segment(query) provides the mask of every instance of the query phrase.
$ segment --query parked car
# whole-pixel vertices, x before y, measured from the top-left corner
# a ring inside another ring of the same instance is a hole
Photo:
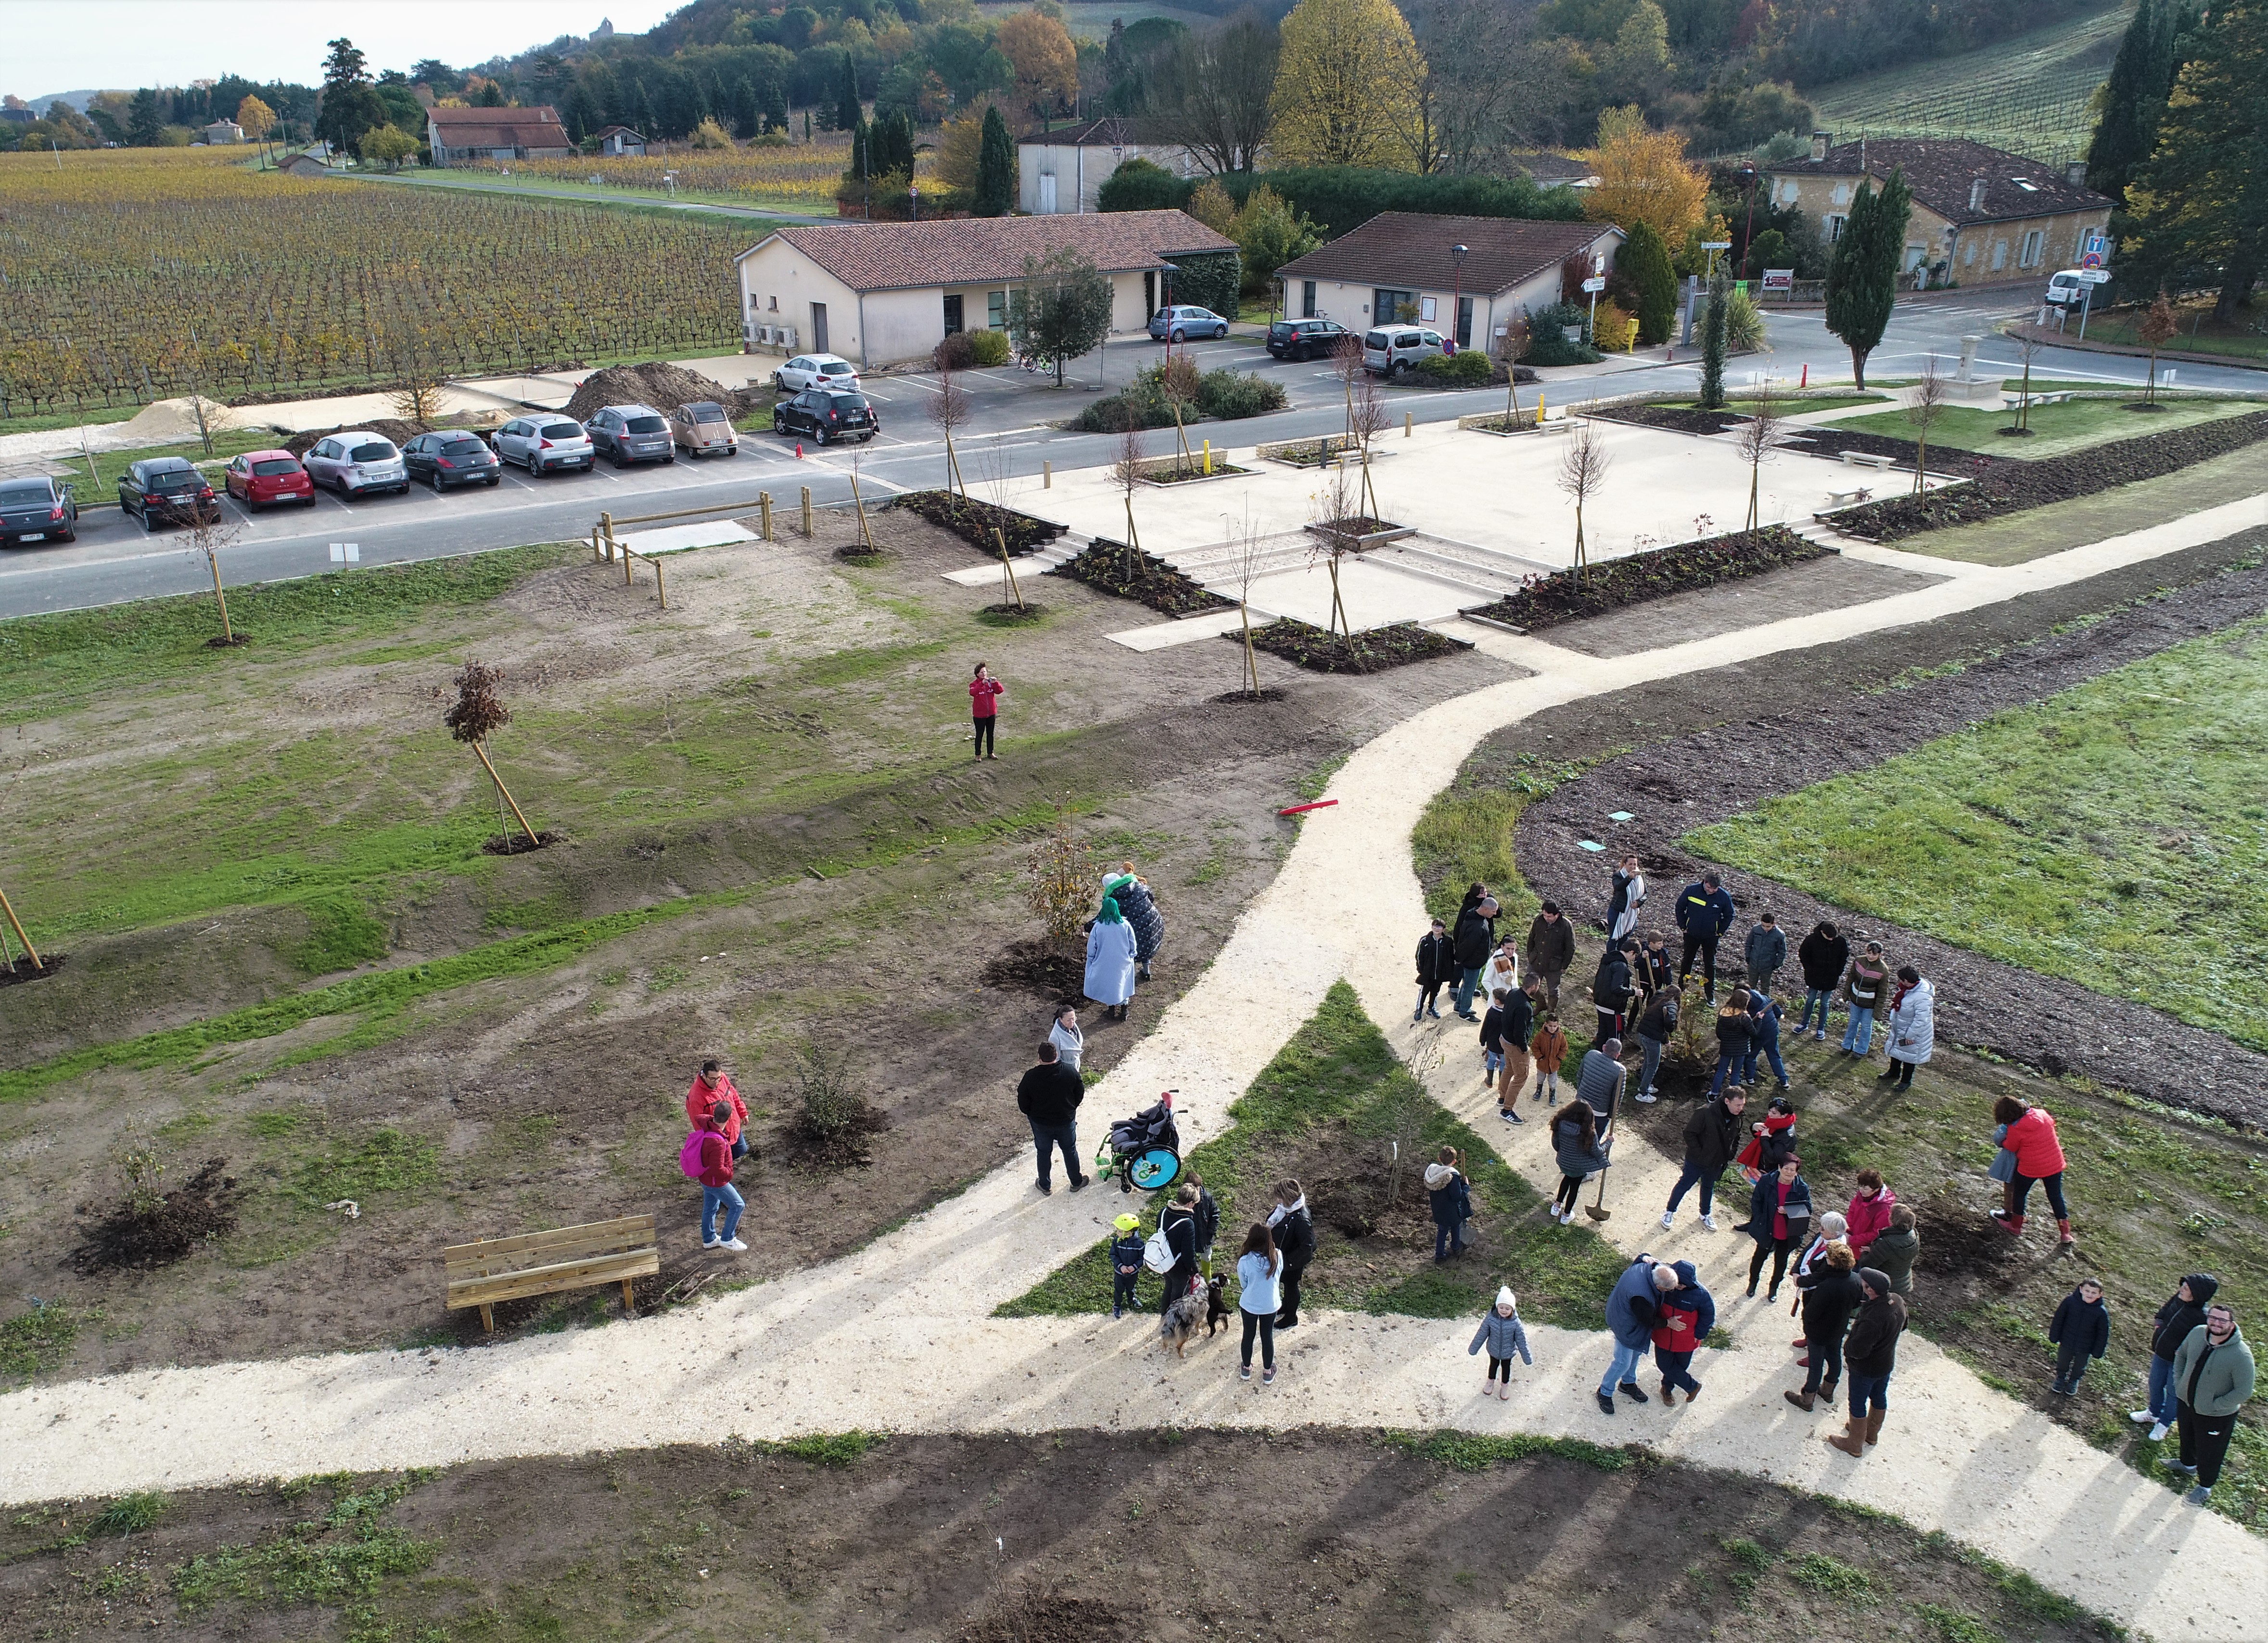
[[[855,437],[862,442],[871,441],[879,431],[879,418],[869,399],[853,389],[814,387],[779,402],[773,409],[774,429],[777,433],[806,435],[823,446],[843,437]]]
[[[2067,269],[2057,272],[2051,276],[2043,299],[2048,306],[2066,310],[2076,309],[2088,306],[2088,294],[2091,282],[2085,277],[2086,271],[2077,269]]]
[[[1270,325],[1266,344],[1268,353],[1280,359],[1305,360],[1335,352],[1351,334],[1347,328],[1328,319],[1279,320]]]
[[[482,483],[493,489],[501,480],[501,464],[484,439],[475,432],[461,430],[421,433],[402,447],[402,458],[409,476],[424,480],[436,493],[453,484]]]
[[[694,402],[676,408],[668,416],[673,441],[676,448],[695,455],[714,453],[736,454],[737,436],[729,416],[722,405],[713,402]]]
[[[313,482],[302,463],[285,450],[276,449],[244,453],[232,460],[225,470],[224,482],[227,493],[243,503],[248,511],[279,503],[296,502],[312,507],[316,501]]]
[[[1152,339],[1179,343],[1191,336],[1222,338],[1228,335],[1228,320],[1207,308],[1190,306],[1160,307],[1151,318],[1147,330]]]
[[[1374,373],[1390,378],[1412,370],[1421,358],[1445,353],[1442,334],[1429,328],[1397,325],[1369,330],[1364,337],[1364,367]]]
[[[494,438],[494,448],[501,462],[520,465],[536,476],[564,469],[589,470],[594,464],[594,448],[590,435],[581,424],[556,415],[518,418],[505,424]]]
[[[658,410],[643,405],[621,405],[604,407],[585,424],[595,452],[607,455],[618,468],[630,462],[656,460],[669,464],[674,462],[674,448],[666,421]]]
[[[841,357],[830,354],[814,354],[794,357],[774,372],[774,387],[783,391],[798,391],[815,386],[855,386],[859,378],[857,368]]]
[[[386,437],[369,431],[350,431],[327,437],[308,451],[303,462],[313,483],[332,489],[344,497],[390,492],[406,493],[409,486],[408,471],[400,450]]]
[[[44,475],[0,480],[0,546],[14,546],[31,542],[75,542],[77,506],[70,486]]]
[[[122,512],[139,520],[145,530],[156,529],[157,524],[185,522],[192,519],[210,523],[220,517],[220,505],[210,483],[192,462],[183,457],[145,459],[130,465],[118,482],[119,501]]]

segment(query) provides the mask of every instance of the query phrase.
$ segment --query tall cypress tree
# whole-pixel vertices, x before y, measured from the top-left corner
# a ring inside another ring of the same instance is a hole
[[[1723,378],[1727,345],[1727,304],[1729,299],[1728,261],[1719,261],[1712,269],[1707,286],[1707,307],[1704,316],[1702,370],[1697,403],[1704,409],[1719,409],[1726,403]]]
[[[2149,155],[2171,86],[2175,31],[2180,21],[2173,0],[2140,0],[2102,90],[2100,112],[2087,155],[2088,186],[2114,199],[2122,199],[2136,168]]]
[[[740,137],[751,139],[760,135],[763,128],[762,111],[753,83],[745,75],[738,81],[733,92],[733,121]]]
[[[1012,144],[998,106],[987,109],[982,129],[973,212],[978,217],[1003,217],[1012,211],[1016,195],[1016,165]]]
[[[916,164],[915,132],[910,114],[901,107],[876,123],[879,134],[876,144],[876,151],[883,170],[903,173],[910,179]]]
[[[1675,276],[1666,245],[1654,229],[1642,220],[1632,221],[1626,239],[1615,256],[1616,270],[1636,288],[1640,343],[1648,346],[1668,341],[1675,322],[1677,304]]]
[[[847,131],[855,130],[864,114],[858,86],[856,63],[847,48],[843,54],[843,68],[836,117],[836,128]]]
[[[1895,171],[1878,195],[1868,182],[1862,182],[1843,230],[1830,251],[1826,283],[1826,328],[1850,347],[1857,387],[1864,390],[1866,358],[1881,340],[1895,303],[1896,277],[1911,210],[1911,195],[1901,171]]]

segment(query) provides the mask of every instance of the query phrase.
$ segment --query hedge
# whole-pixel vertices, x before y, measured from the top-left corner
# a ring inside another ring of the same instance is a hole
[[[1231,250],[1174,254],[1171,258],[1174,269],[1170,281],[1171,299],[1174,304],[1203,306],[1232,320],[1238,314],[1242,279],[1241,254]]]
[[[1207,180],[1219,181],[1241,209],[1256,188],[1265,186],[1312,218],[1325,238],[1337,237],[1386,210],[1539,220],[1581,221],[1584,214],[1580,196],[1568,188],[1542,188],[1526,178],[1432,175],[1352,167],[1293,168],[1259,173],[1233,173],[1211,179],[1182,180],[1138,157],[1124,162],[1101,187],[1098,204],[1105,211],[1184,208],[1196,186]]]

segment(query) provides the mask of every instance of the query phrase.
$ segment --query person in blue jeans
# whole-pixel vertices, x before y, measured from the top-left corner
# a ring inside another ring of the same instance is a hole
[[[1889,982],[1889,970],[1880,942],[1869,941],[1863,954],[1852,961],[1845,987],[1845,999],[1850,1010],[1850,1023],[1840,1048],[1864,1059],[1870,1052],[1874,1019]]]
[[[1602,1413],[1616,1413],[1615,1393],[1619,1390],[1641,1404],[1651,1401],[1634,1378],[1650,1347],[1663,1299],[1680,1287],[1682,1279],[1669,1264],[1658,1264],[1653,1256],[1642,1253],[1625,1269],[1607,1302],[1607,1323],[1615,1338],[1615,1351],[1595,1395]]]
[[[2172,1383],[2175,1354],[2194,1330],[2203,1324],[2205,1308],[2218,1292],[2218,1278],[2203,1272],[2187,1275],[2154,1318],[2146,1406],[2131,1412],[2130,1418],[2136,1425],[2148,1426],[2150,1441],[2162,1441],[2176,1422],[2177,1389]]]
[[[1891,1291],[1889,1278],[1877,1268],[1863,1268],[1858,1271],[1863,1301],[1845,1340],[1844,1352],[1848,1386],[1848,1418],[1845,1433],[1828,1436],[1827,1443],[1856,1459],[1878,1442],[1888,1411],[1887,1389],[1894,1369],[1897,1342],[1909,1320],[1904,1300]]]
[[[1813,1030],[1816,1041],[1823,1042],[1826,1033],[1830,1005],[1852,957],[1849,940],[1841,936],[1833,922],[1821,921],[1797,948],[1798,963],[1804,978],[1806,994],[1796,1031]]]
[[[699,1159],[703,1191],[701,1226],[703,1249],[736,1253],[743,1252],[748,1247],[736,1237],[737,1228],[745,1208],[745,1199],[733,1184],[733,1160],[732,1146],[722,1131],[733,1113],[730,1104],[721,1100],[714,1103],[703,1130]]]
[[[1445,1146],[1440,1149],[1436,1161],[1426,1168],[1424,1176],[1436,1231],[1435,1263],[1441,1264],[1462,1254],[1467,1247],[1462,1228],[1471,1214],[1469,1187],[1455,1149]]]
[[[1750,1046],[1742,1069],[1742,1082],[1751,1085],[1755,1084],[1759,1055],[1767,1061],[1781,1090],[1788,1089],[1790,1082],[1779,1052],[1779,1024],[1784,1015],[1780,1006],[1763,992],[1752,990],[1749,995],[1749,1014],[1750,1025]]]
[[[1746,1082],[1743,1068],[1752,1061],[1752,1023],[1748,1010],[1748,996],[1744,989],[1734,989],[1714,1018],[1714,1032],[1718,1045],[1718,1054],[1709,1093],[1712,1098],[1721,1093],[1729,1082],[1737,1085]]]

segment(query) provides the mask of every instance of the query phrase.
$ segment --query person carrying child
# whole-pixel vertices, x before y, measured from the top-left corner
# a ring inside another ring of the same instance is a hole
[[[1543,1026],[1535,1032],[1531,1048],[1538,1079],[1535,1099],[1540,1101],[1556,1101],[1558,1092],[1559,1072],[1569,1050],[1569,1041],[1555,1010],[1545,1014]]]
[[[1691,1359],[1715,1324],[1714,1299],[1698,1279],[1697,1268],[1688,1260],[1671,1263],[1671,1270],[1680,1281],[1677,1289],[1656,1298],[1656,1321],[1651,1334],[1661,1381],[1660,1395],[1666,1409],[1674,1402],[1673,1391],[1683,1389],[1690,1404],[1704,1388],[1690,1374]]]
[[[2053,1390],[2065,1396],[2075,1396],[2090,1359],[2105,1358],[2110,1340],[2110,1319],[2100,1280],[2090,1277],[2082,1280],[2061,1303],[2053,1316],[2048,1334],[2049,1341],[2059,1348]]]
[[[1112,1317],[1121,1318],[1127,1308],[1138,1309],[1138,1278],[1143,1266],[1144,1241],[1138,1233],[1139,1219],[1130,1212],[1119,1215],[1113,1223],[1116,1234],[1110,1241],[1106,1251],[1113,1278]]]
[[[1499,1288],[1494,1307],[1484,1315],[1469,1348],[1469,1356],[1477,1354],[1485,1344],[1489,1356],[1489,1368],[1482,1396],[1488,1396],[1492,1390],[1500,1400],[1508,1400],[1511,1361],[1514,1352],[1531,1367],[1534,1360],[1526,1333],[1516,1310],[1516,1294],[1507,1285]]]

